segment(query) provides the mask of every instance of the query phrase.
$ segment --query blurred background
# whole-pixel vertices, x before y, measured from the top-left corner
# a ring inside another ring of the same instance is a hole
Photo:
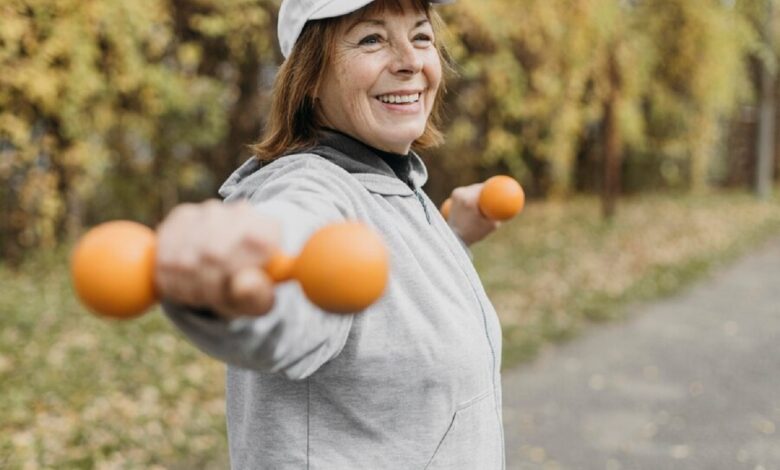
[[[247,158],[264,125],[273,80],[281,60],[276,41],[277,0],[0,0],[0,468],[224,468],[226,460],[221,366],[193,350],[158,314],[122,326],[91,318],[74,302],[65,267],[70,244],[85,228],[107,219],[126,218],[154,225],[178,203],[212,198],[227,175]],[[521,217],[475,249],[475,261],[504,324],[508,366],[532,356],[544,344],[574,336],[585,324],[621,316],[620,304],[671,293],[710,268],[780,231],[780,205],[772,193],[778,174],[777,72],[780,47],[779,5],[773,0],[463,0],[439,10],[448,26],[441,37],[457,65],[447,79],[445,146],[423,153],[432,177],[426,189],[438,203],[454,188],[503,172],[519,179],[532,201]]]
[[[448,87],[446,146],[425,155],[433,170],[429,191],[438,201],[455,185],[470,183],[486,175],[506,171],[520,179],[531,198],[561,197],[579,192],[637,192],[664,189],[699,191],[714,187],[755,186],[762,104],[774,111],[778,39],[769,0],[599,0],[464,1],[440,10],[450,28],[444,39],[458,65]],[[26,250],[50,247],[77,234],[83,227],[111,217],[130,217],[153,224],[179,202],[213,197],[224,178],[250,155],[246,146],[256,141],[264,123],[271,84],[280,61],[274,33],[278,0],[143,0],[128,2],[105,0],[2,0],[0,39],[0,193],[0,244],[4,258],[18,260]],[[775,142],[767,144],[773,161],[777,155]],[[776,125],[767,117],[768,133],[774,135]]]

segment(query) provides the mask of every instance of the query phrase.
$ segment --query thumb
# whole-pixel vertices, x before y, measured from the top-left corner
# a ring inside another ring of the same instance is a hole
[[[274,297],[273,284],[269,277],[260,269],[253,267],[248,267],[239,270],[230,277],[227,296],[229,305],[226,311],[233,316],[260,316],[269,312],[274,305]]]

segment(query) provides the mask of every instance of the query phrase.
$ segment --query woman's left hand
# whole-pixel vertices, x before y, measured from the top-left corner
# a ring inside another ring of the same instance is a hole
[[[451,207],[447,221],[455,233],[468,245],[478,242],[495,230],[501,225],[501,222],[488,219],[481,213],[478,203],[481,191],[485,183],[479,183],[454,189],[451,195]]]

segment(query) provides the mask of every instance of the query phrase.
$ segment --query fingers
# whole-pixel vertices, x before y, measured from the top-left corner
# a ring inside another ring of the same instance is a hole
[[[484,238],[499,227],[501,223],[486,218],[479,208],[479,199],[484,183],[478,183],[467,186],[459,187],[454,189],[451,196],[452,202],[448,223],[466,244],[470,245]]]
[[[226,298],[229,303],[217,307],[227,316],[234,317],[246,315],[255,316],[265,314],[272,308],[274,301],[273,284],[270,279],[261,269],[253,268],[245,268],[233,274],[228,281]]]
[[[260,215],[247,203],[223,204],[217,201],[208,201],[201,204],[184,204],[173,210],[169,216],[158,228],[158,244],[155,280],[158,291],[162,297],[181,304],[210,308],[225,316],[256,315],[267,313],[273,303],[273,285],[261,268],[269,258],[278,243],[279,231],[277,222]]]
[[[459,187],[454,189],[451,195],[453,205],[457,205],[471,210],[478,210],[478,202],[480,193],[484,184],[482,183],[478,183],[467,186]]]
[[[198,291],[195,286],[181,281],[197,269],[196,251],[181,248],[191,246],[196,243],[196,232],[186,229],[192,225],[197,215],[197,207],[193,204],[182,204],[174,209],[157,230],[157,260],[155,278],[157,290],[163,297],[174,301],[198,306],[203,304],[198,297]]]

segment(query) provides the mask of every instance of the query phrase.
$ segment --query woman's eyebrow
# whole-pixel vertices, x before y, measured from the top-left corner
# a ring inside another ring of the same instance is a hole
[[[383,27],[387,24],[384,20],[376,19],[363,19],[353,23],[347,30],[347,34],[352,30],[358,26],[362,24],[367,24],[375,26],[379,26]],[[423,18],[415,23],[414,28],[415,29],[424,25],[431,21],[427,18]]]

